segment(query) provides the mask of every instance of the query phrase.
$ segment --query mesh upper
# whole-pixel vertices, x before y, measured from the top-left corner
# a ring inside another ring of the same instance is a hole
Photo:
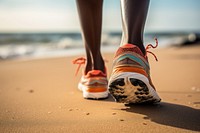
[[[134,45],[130,44],[126,44],[126,45],[120,47],[117,51],[115,55],[115,57],[116,57],[122,54],[130,52],[133,52],[138,54],[145,58],[144,55],[138,47]]]

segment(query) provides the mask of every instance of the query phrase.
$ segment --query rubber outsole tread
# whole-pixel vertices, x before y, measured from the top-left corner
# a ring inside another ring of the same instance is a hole
[[[116,102],[124,103],[128,104],[131,103],[135,104],[150,103],[155,103],[160,102],[161,99],[156,98],[153,94],[150,93],[149,89],[146,84],[142,81],[138,79],[132,78],[127,79],[127,80],[124,78],[119,78],[110,83],[109,87],[109,91],[110,93],[114,98]]]

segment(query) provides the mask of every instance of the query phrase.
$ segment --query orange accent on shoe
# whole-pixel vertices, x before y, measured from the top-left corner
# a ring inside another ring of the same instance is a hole
[[[134,47],[133,46],[133,45],[128,43],[129,44],[126,44],[120,47],[126,48]]]
[[[107,91],[107,88],[99,88],[93,87],[95,88],[89,88],[85,91],[89,92],[94,93],[100,92],[104,92]]]
[[[148,77],[148,75],[144,69],[133,67],[127,67],[123,66],[125,67],[118,67],[114,69],[113,73],[117,73],[126,72],[134,72],[139,73],[147,77]]]
[[[115,57],[113,58],[118,58],[116,57],[120,56],[125,53],[130,52],[132,53],[134,50],[134,54],[135,53],[143,57],[144,57],[144,55],[140,49],[135,45],[131,44],[125,44],[121,46],[120,46],[116,53],[115,52]],[[146,57],[145,59],[147,60]]]
[[[85,78],[95,77],[99,76],[98,77],[100,76],[101,77],[107,77],[106,72],[104,73],[102,71],[98,70],[92,70],[88,72],[86,76],[85,74]],[[106,71],[106,67],[105,70]]]

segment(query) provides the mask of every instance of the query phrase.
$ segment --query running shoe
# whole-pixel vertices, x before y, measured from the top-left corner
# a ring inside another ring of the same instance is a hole
[[[157,60],[156,56],[150,51],[147,50],[150,48],[156,48],[158,44],[157,38],[156,40],[156,46],[152,46],[150,43],[146,48],[146,55],[144,55],[141,51],[136,45],[130,44],[126,44],[120,47],[119,48],[116,53],[114,58],[113,65],[113,69],[108,85],[109,83],[109,91],[114,98],[116,102],[119,102],[127,104],[134,103],[156,103],[161,101],[160,97],[158,95],[150,77],[150,69],[147,56],[147,53],[151,53],[155,58]]]
[[[86,73],[88,74],[84,74],[84,72],[78,85],[78,89],[82,91],[83,93],[83,97],[87,99],[104,99],[108,97],[108,89],[107,89],[108,84],[107,75],[105,71],[105,73],[99,70],[92,70],[88,72]],[[83,64],[85,64],[86,59],[84,58],[79,58],[73,61],[74,64],[79,64],[76,74],[79,70],[80,66]],[[106,71],[106,67],[105,70]]]

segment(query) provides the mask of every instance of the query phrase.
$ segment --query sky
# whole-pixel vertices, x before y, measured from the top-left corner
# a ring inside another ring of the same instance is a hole
[[[80,27],[76,5],[75,0],[0,0],[0,32],[75,32],[80,31]],[[200,32],[200,0],[151,0],[145,28],[145,32],[180,31],[195,31]],[[103,25],[103,31],[121,31],[121,21],[120,4],[120,0],[104,0]]]

